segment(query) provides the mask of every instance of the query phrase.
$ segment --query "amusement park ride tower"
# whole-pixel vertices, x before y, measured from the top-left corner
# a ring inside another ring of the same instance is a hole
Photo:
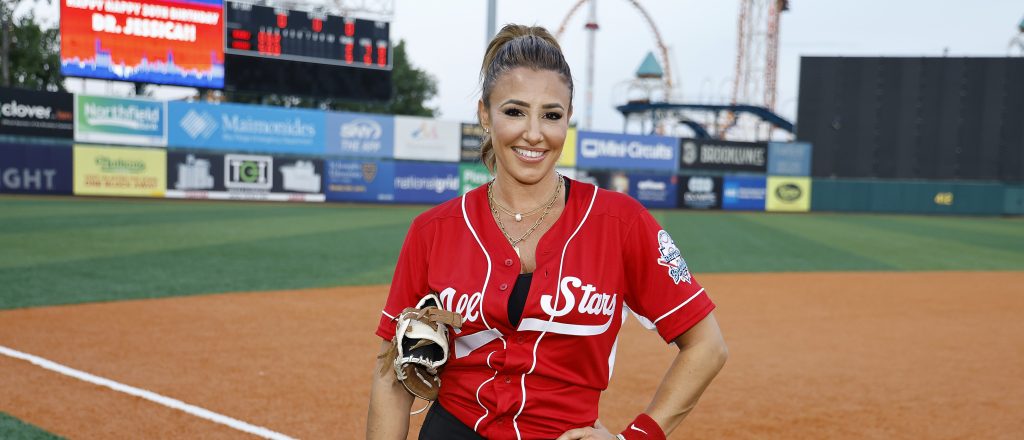
[[[780,14],[788,8],[788,0],[740,0],[736,63],[731,102],[714,104],[702,103],[686,103],[674,98],[675,84],[668,50],[652,17],[637,0],[626,0],[642,15],[655,38],[657,58],[652,52],[645,58],[636,78],[630,82],[629,101],[617,108],[626,119],[624,131],[631,121],[638,121],[642,131],[670,134],[680,125],[689,127],[697,137],[725,138],[749,140],[768,139],[777,128],[792,133],[794,124],[775,114],[776,85]],[[589,2],[589,17],[584,27],[588,34],[587,62],[583,128],[591,128],[593,86],[594,36],[599,27],[596,21],[596,0],[578,0],[565,17],[554,36],[561,38],[569,20],[584,4]]]
[[[737,46],[737,55],[731,104],[736,105],[743,104],[760,106],[771,112],[775,112],[780,17],[782,12],[788,10],[788,0],[742,0],[739,15]],[[730,125],[726,129],[734,128],[746,129],[748,137],[751,129],[755,130],[753,134],[755,138],[771,137],[770,126],[754,120],[747,114],[729,115]]]
[[[1009,56],[1024,56],[1024,19],[1023,17],[1018,27],[1019,33],[1012,38],[1009,45],[1008,52]]]

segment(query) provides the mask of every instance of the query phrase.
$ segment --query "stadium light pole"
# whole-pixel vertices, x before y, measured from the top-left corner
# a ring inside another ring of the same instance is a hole
[[[487,27],[485,39],[485,47],[490,41],[494,36],[496,32],[496,0],[488,0],[487,23]]]
[[[0,42],[0,84],[6,87],[10,86],[10,48],[11,16],[13,16],[13,9],[8,15],[6,1],[0,3],[0,33],[2,33],[2,42]]]

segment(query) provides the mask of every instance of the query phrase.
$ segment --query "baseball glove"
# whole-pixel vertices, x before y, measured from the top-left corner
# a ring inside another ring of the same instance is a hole
[[[448,327],[461,328],[463,320],[460,314],[443,310],[440,306],[440,301],[436,293],[430,293],[420,300],[415,308],[406,308],[396,319],[396,332],[390,351],[381,355],[391,362],[385,363],[384,369],[391,365],[396,377],[412,395],[428,401],[436,400],[441,383],[439,376],[441,370],[448,359],[449,351]]]

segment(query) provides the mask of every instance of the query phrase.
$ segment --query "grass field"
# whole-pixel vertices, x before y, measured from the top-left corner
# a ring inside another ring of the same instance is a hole
[[[0,412],[0,438],[7,440],[57,440],[61,438],[53,435],[34,426],[22,422],[6,414]]]
[[[141,200],[0,197],[0,261],[0,309],[209,293],[388,283],[407,227],[423,206],[321,205],[196,202]],[[726,212],[654,211],[656,218],[673,234],[694,272],[974,270],[1024,270],[1024,218],[816,214],[776,214]]]
[[[6,197],[0,199],[0,309],[186,295],[388,283],[407,227],[424,206],[325,205],[68,198]],[[776,214],[733,212],[655,211],[654,215],[680,244],[690,266],[697,274],[714,272],[1024,270],[1024,218],[828,214]],[[55,438],[50,434],[0,413],[0,438],[29,439]]]

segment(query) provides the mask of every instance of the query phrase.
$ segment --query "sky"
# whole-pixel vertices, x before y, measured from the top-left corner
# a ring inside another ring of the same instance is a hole
[[[932,0],[868,0],[852,1],[820,0],[790,0],[790,8],[781,18],[776,110],[790,121],[796,116],[800,56],[943,56],[1007,56],[1009,44],[1024,16],[1024,3],[1019,0],[940,1]],[[433,103],[445,119],[475,120],[476,101],[479,97],[478,73],[486,43],[486,0],[396,0],[392,38],[405,40],[412,63],[437,77],[440,95]],[[739,0],[640,0],[641,5],[650,13],[669,51],[676,84],[681,85],[682,99],[688,102],[728,103],[735,69]],[[593,129],[600,131],[622,131],[623,117],[613,108],[626,102],[625,85],[632,78],[647,52],[655,49],[653,35],[637,10],[626,0],[598,0],[596,45]],[[498,0],[497,23],[537,24],[555,30],[563,20],[576,0]],[[588,7],[579,8],[560,41],[574,75],[577,93],[574,118],[581,122],[586,64],[586,33],[583,29]]]
[[[1019,0],[938,1],[934,0],[790,0],[790,9],[781,17],[776,110],[791,122],[797,114],[800,56],[1008,56],[1010,41],[1018,35],[1017,25],[1024,19],[1024,3]],[[487,0],[393,0],[392,40],[405,40],[411,63],[437,78],[439,94],[428,105],[439,110],[440,119],[474,121],[479,92],[478,73],[486,42]],[[638,0],[651,15],[669,51],[678,97],[686,102],[729,103],[736,59],[739,0]],[[646,54],[656,47],[652,31],[628,0],[593,0],[598,2],[593,109],[593,130],[621,132],[624,120],[614,107],[625,103],[629,83]],[[497,25],[516,23],[543,26],[555,31],[577,0],[497,0]],[[574,123],[583,121],[587,46],[584,26],[587,10],[585,5],[573,17],[560,41],[573,73],[576,90]],[[71,90],[95,93],[127,93],[128,86],[97,81],[68,80]],[[51,6],[37,6],[36,15],[54,23],[60,0],[53,0]],[[172,100],[193,92],[181,88],[161,87],[154,95]],[[345,4],[376,3],[388,1],[342,0]],[[299,0],[316,4],[326,0]]]

